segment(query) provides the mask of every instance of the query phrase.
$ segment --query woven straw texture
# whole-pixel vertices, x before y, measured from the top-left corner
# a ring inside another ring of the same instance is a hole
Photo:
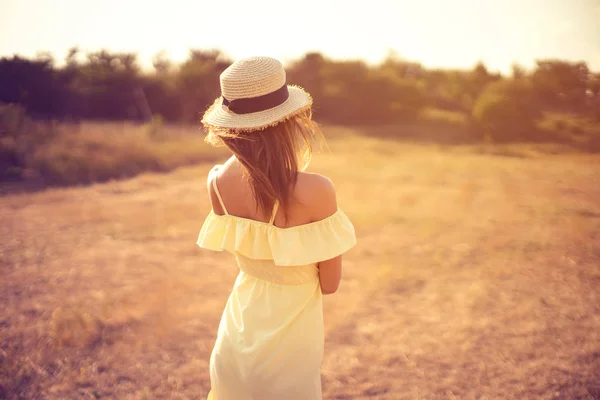
[[[278,60],[268,57],[253,57],[240,60],[234,63],[220,75],[221,95],[231,101],[237,99],[257,97],[276,91],[286,83],[286,76],[284,68]],[[217,98],[211,107],[207,110],[202,119],[202,123],[207,127],[218,127],[241,131],[246,131],[262,129],[275,125],[311,107],[312,99],[308,93],[298,86],[288,85],[289,97],[285,102],[271,109],[247,114],[236,114],[222,104],[222,97]]]

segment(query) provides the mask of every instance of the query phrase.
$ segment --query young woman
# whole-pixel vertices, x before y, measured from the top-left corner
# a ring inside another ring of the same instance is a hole
[[[209,174],[207,185],[212,208],[201,229],[197,243],[200,247],[218,251],[226,250],[235,255],[240,271],[223,312],[210,362],[211,390],[209,400],[309,400],[322,399],[320,369],[323,355],[324,337],[322,295],[334,293],[340,282],[342,270],[342,254],[356,244],[354,229],[349,219],[337,206],[335,189],[331,181],[324,176],[303,172],[310,159],[312,139],[319,137],[320,131],[311,118],[312,98],[302,88],[287,85],[285,72],[280,62],[269,57],[255,57],[237,61],[221,74],[220,81],[222,94],[203,116],[203,123],[208,131],[207,141],[216,145],[223,144],[234,154],[224,164],[214,167]]]

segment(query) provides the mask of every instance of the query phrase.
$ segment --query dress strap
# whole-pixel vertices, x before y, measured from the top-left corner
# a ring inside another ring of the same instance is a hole
[[[223,210],[226,215],[229,215],[227,210],[225,206],[220,193],[217,186],[216,179],[217,178],[216,175],[212,181],[212,185],[218,198],[220,204]]]
[[[275,218],[275,217],[277,213],[279,204],[279,200],[277,199],[276,198],[275,203],[273,209],[272,215],[269,222],[270,225],[273,225]]]

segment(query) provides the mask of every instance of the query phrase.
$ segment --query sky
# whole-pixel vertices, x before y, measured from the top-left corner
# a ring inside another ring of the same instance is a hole
[[[101,50],[136,52],[143,66],[150,67],[153,55],[160,51],[177,63],[186,59],[190,49],[220,49],[233,60],[254,55],[274,56],[285,63],[301,57],[309,51],[318,51],[334,59],[363,59],[370,63],[380,62],[389,54],[433,68],[471,68],[480,60],[491,70],[509,72],[514,62],[531,69],[536,59],[557,58],[574,61],[586,61],[592,70],[600,71],[600,0],[296,0],[165,0],[161,1],[143,0],[0,0],[0,56],[20,55],[31,57],[42,51],[50,51],[58,61],[63,59],[70,47],[77,46],[84,52]]]

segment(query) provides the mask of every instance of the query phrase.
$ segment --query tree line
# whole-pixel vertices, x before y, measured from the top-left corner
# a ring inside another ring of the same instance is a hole
[[[585,63],[550,59],[537,61],[535,68],[528,70],[516,65],[508,76],[490,72],[482,62],[467,70],[428,69],[418,63],[405,61],[391,56],[378,65],[370,65],[358,60],[333,60],[319,53],[309,53],[286,66],[289,83],[297,84],[308,90],[315,99],[315,115],[320,121],[338,124],[368,124],[373,125],[412,122],[423,110],[432,109],[461,113],[482,131],[497,139],[517,138],[527,134],[535,120],[547,112],[577,114],[600,122],[600,73],[591,71]],[[59,67],[51,56],[43,55],[30,59],[17,56],[0,58],[0,103],[20,104],[32,118],[68,120],[146,120],[159,115],[165,121],[196,123],[204,111],[220,93],[218,77],[232,63],[220,51],[191,50],[187,60],[177,66],[159,53],[153,60],[153,71],[143,71],[135,54],[103,51],[82,54],[76,47],[69,51],[63,66]]]

